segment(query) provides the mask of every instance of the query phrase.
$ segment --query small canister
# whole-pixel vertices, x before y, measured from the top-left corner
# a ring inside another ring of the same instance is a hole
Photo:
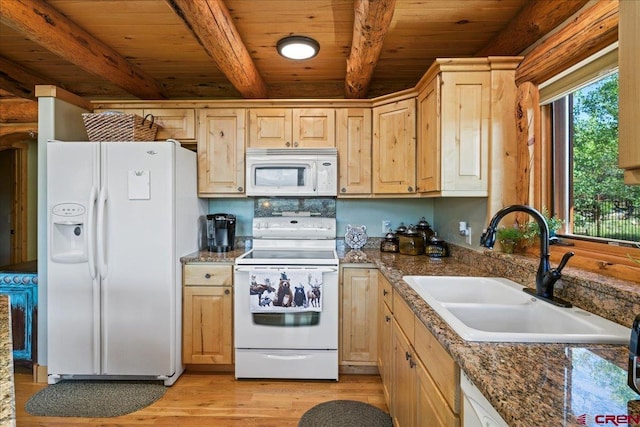
[[[449,250],[447,245],[445,241],[436,235],[434,234],[429,240],[427,244],[425,249],[425,253],[430,257],[438,258],[441,257],[445,257],[449,256]]]
[[[401,254],[414,255],[420,255],[424,253],[424,239],[421,233],[419,233],[413,226],[409,226],[405,234],[399,236],[399,251]]]
[[[381,241],[380,248],[380,252],[384,252],[399,253],[399,239],[394,233],[390,232],[385,235],[385,238]]]
[[[431,229],[430,224],[426,220],[424,216],[423,216],[416,226],[417,231],[422,234],[426,245],[429,243],[430,238],[434,235],[434,231]]]

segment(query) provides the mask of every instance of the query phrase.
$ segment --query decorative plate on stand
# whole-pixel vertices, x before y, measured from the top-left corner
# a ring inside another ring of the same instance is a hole
[[[358,250],[362,248],[366,244],[368,237],[366,233],[366,225],[353,225],[349,224],[346,228],[345,239],[345,243],[352,249]]]

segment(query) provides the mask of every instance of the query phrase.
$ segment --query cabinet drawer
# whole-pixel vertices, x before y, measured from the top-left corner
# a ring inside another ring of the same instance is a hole
[[[457,414],[459,413],[459,394],[459,385],[460,381],[459,374],[459,368],[456,363],[428,329],[416,317],[415,322],[415,337],[414,346],[417,354],[424,364],[431,377],[444,397],[452,411]]]
[[[379,299],[385,303],[391,312],[393,312],[393,290],[392,286],[388,280],[381,274],[383,273],[378,272],[379,292],[380,292]]]
[[[185,286],[201,285],[204,286],[221,285],[228,286],[232,285],[232,265],[198,264],[189,264],[184,267],[184,274],[183,281]]]
[[[394,309],[393,313],[395,318],[397,322],[400,326],[405,334],[409,339],[410,342],[413,342],[414,338],[414,313],[408,305],[400,295],[396,292],[394,292],[393,297],[393,305]]]

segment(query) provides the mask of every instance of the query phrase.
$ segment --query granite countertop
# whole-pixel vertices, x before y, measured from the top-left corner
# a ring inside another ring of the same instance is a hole
[[[16,426],[15,397],[13,375],[13,366],[12,345],[10,325],[10,315],[9,298],[5,295],[0,295],[0,426]]]
[[[401,279],[405,275],[488,276],[486,272],[452,257],[440,258],[383,253],[376,249],[354,251],[338,246],[338,254],[342,264],[374,264],[408,303],[414,312],[456,361],[470,380],[474,383],[510,426],[557,426],[574,427],[586,425],[602,425],[607,418],[615,417],[619,425],[627,425],[626,415],[634,417],[629,424],[640,418],[640,397],[627,386],[628,347],[621,345],[604,345],[468,342],[461,339],[435,311]],[[200,252],[182,258],[182,262],[233,262],[234,257],[242,254],[245,250],[222,254]]]

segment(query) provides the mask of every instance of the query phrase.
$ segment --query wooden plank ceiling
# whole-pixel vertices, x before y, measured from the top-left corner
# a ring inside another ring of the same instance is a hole
[[[1,96],[33,99],[33,84],[54,84],[90,100],[110,99],[349,98],[374,97],[413,87],[435,58],[518,54],[585,5],[585,0],[203,0],[0,0],[0,82]],[[317,57],[306,61],[292,61],[280,57],[275,50],[276,42],[286,35],[303,35],[316,39],[321,47]]]

